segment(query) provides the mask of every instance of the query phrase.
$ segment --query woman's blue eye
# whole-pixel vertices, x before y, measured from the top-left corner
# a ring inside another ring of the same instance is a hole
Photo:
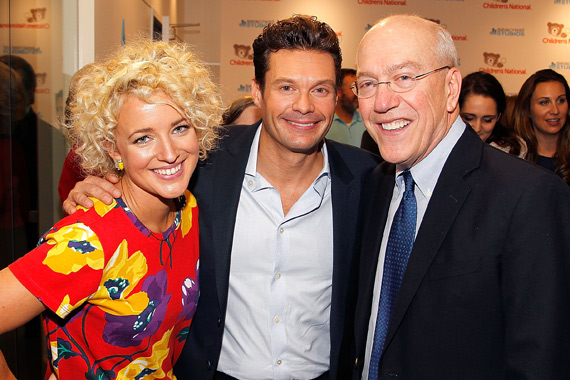
[[[134,144],[143,144],[149,141],[149,136],[144,136],[137,138],[134,142]]]
[[[189,125],[183,124],[184,125],[180,125],[176,127],[175,126],[174,132],[179,133],[183,132],[189,129],[190,127]]]

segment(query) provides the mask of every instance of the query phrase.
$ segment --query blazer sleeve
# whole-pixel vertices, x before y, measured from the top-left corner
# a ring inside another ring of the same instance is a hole
[[[570,262],[570,192],[567,186],[555,176],[545,173],[541,178],[532,182],[526,191],[522,192],[515,206],[510,224],[502,261],[502,277],[501,281],[505,318],[505,351],[506,379],[570,379]]]

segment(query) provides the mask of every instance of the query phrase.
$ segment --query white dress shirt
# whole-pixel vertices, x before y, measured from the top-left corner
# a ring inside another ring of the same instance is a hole
[[[415,185],[414,189],[417,205],[416,237],[440,174],[449,155],[466,128],[465,123],[458,117],[442,141],[422,160],[410,169]],[[403,168],[397,168],[395,185],[381,244],[376,275],[369,325],[364,365],[362,375],[362,380],[368,380],[368,375],[375,328],[379,304],[384,264],[387,242],[393,219],[402,198],[405,188],[402,174]]]
[[[239,379],[309,379],[317,377],[329,369],[330,355],[330,314],[332,287],[333,257],[333,229],[331,191],[331,180],[326,145],[322,147],[324,167],[314,181],[284,217],[280,194],[267,180],[256,171],[260,126],[253,141],[241,191],[236,220],[231,257],[228,299],[222,347],[218,370]]]

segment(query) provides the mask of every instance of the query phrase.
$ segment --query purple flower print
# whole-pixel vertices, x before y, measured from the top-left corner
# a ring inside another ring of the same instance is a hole
[[[144,339],[154,334],[158,329],[164,318],[171,295],[166,293],[167,285],[167,280],[166,271],[163,269],[155,275],[147,277],[144,282],[141,290],[148,295],[149,302],[145,309],[138,315],[119,316],[108,314],[105,315],[106,323],[103,333],[103,338],[105,342],[120,347],[130,347],[140,345]]]

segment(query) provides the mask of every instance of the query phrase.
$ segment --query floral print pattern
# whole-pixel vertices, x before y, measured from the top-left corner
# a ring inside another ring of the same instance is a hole
[[[162,235],[142,230],[142,223],[134,222],[120,199],[108,206],[96,200],[92,210],[81,209],[54,226],[42,239],[36,249],[9,267],[24,286],[44,303],[53,313],[44,314],[50,365],[46,377],[53,372],[60,379],[174,379],[172,368],[183,347],[199,297],[198,227],[197,223],[198,211],[195,198],[187,190],[173,227]]]

